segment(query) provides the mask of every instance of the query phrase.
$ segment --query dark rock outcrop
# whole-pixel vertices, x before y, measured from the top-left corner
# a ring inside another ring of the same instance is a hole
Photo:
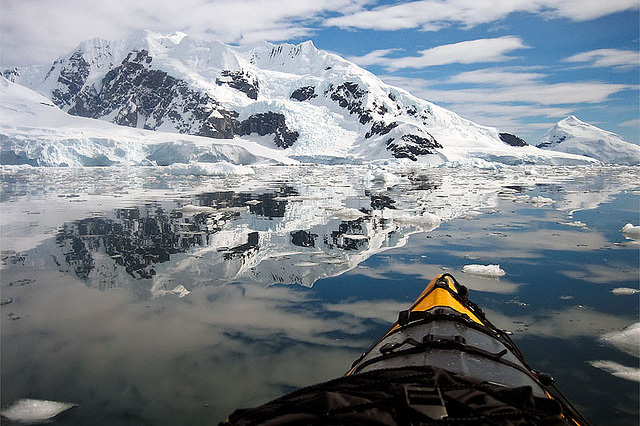
[[[508,133],[499,133],[499,138],[505,143],[511,146],[518,147],[528,146],[528,143],[522,139],[512,134]]]
[[[360,124],[365,124],[372,121],[371,111],[365,108],[364,107],[364,98],[367,92],[357,84],[352,82],[346,82],[334,87],[332,83],[325,92],[325,96],[327,96],[332,100],[338,102],[339,106],[348,110],[353,115],[358,115]]]
[[[294,90],[290,96],[290,99],[301,101],[306,101],[313,98],[317,97],[314,86],[304,86]]]
[[[256,100],[258,95],[259,85],[257,79],[249,75],[246,71],[242,70],[237,71],[223,70],[220,78],[216,79],[216,84],[221,85],[225,84],[246,94],[251,99]]]
[[[388,151],[389,149],[396,158],[408,158],[414,161],[417,161],[417,156],[431,154],[433,154],[435,148],[442,148],[442,145],[436,141],[434,137],[430,134],[425,132],[426,137],[409,134],[402,135],[401,142],[391,138],[386,142]]]
[[[261,136],[269,134],[274,134],[274,142],[278,147],[287,148],[292,146],[299,136],[299,132],[290,130],[287,126],[284,115],[280,113],[268,112],[252,115],[248,118],[240,123],[239,128],[239,135],[248,135],[255,133]]]
[[[62,62],[54,61],[54,67],[58,64],[62,65],[57,82],[62,85],[52,91],[52,101],[58,106],[63,109],[67,108],[73,105],[75,98],[81,91],[90,73],[90,66],[83,56],[81,51],[75,51],[67,61]]]
[[[304,230],[301,230],[290,233],[291,237],[291,241],[293,245],[301,247],[315,247],[315,241],[318,235]]]
[[[388,133],[400,124],[398,122],[394,122],[387,124],[382,121],[375,121],[372,126],[370,131],[365,134],[365,138],[370,138],[375,135],[384,135]]]

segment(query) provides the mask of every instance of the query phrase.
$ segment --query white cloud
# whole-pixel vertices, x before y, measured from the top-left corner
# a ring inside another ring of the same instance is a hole
[[[481,104],[512,103],[516,102],[529,103],[545,106],[559,106],[586,103],[594,104],[607,101],[614,94],[627,90],[637,90],[637,87],[632,85],[597,82],[567,82],[550,84],[530,80],[530,84],[518,84],[501,86],[493,85],[489,87],[475,87],[451,90],[433,87],[432,82],[417,78],[413,79],[393,76],[381,76],[386,82],[406,89],[416,96],[438,103],[474,103]],[[515,81],[518,77],[506,74]],[[455,80],[456,76],[450,78]]]
[[[574,55],[565,59],[566,62],[585,63],[589,63],[586,65],[592,67],[615,68],[637,68],[640,63],[640,52],[633,50],[609,49],[598,49]]]
[[[496,67],[453,75],[444,82],[435,82],[417,78],[410,78],[388,75],[382,77],[385,82],[406,89],[414,95],[450,109],[464,117],[478,123],[513,132],[531,142],[540,137],[537,131],[546,129],[559,119],[586,105],[595,105],[610,100],[613,95],[626,90],[637,90],[636,86],[595,82],[568,82],[551,84],[545,83],[543,73],[522,72],[499,71]],[[472,86],[465,88],[447,89],[450,83],[468,83]],[[529,122],[534,116],[539,123],[534,125]]]
[[[228,43],[247,43],[265,39],[272,41],[279,41],[311,36],[321,19],[328,13],[355,13],[370,0],[218,0],[214,2],[199,0],[141,0],[134,2],[119,0],[106,0],[98,2],[80,2],[73,0],[57,0],[55,4],[38,0],[3,0],[1,17],[2,31],[2,64],[6,66],[48,62],[76,47],[79,42],[96,36],[111,39],[121,38],[140,28],[163,33],[181,31],[197,37],[215,38]]]
[[[327,19],[325,25],[346,28],[355,28],[384,30],[419,29],[430,31],[453,25],[459,25],[467,28],[504,19],[512,13],[523,12],[539,14],[547,18],[563,18],[575,21],[583,21],[597,18],[621,11],[638,9],[638,2],[634,0],[514,0],[498,2],[490,0],[423,0],[412,2],[380,6],[369,10],[357,11],[353,13]]]
[[[362,56],[352,56],[345,58],[361,66],[380,65],[385,65],[391,62],[391,59],[386,56],[390,54],[399,50],[400,49],[379,49],[371,52]]]
[[[380,65],[389,70],[394,70],[411,68],[416,69],[442,65],[459,63],[464,64],[496,62],[500,62],[511,59],[507,54],[515,50],[528,48],[519,37],[509,36],[472,40],[438,46],[433,48],[419,51],[419,56],[389,57],[388,55],[394,52],[394,49],[377,50],[363,56],[348,58],[361,66],[374,65]]]
[[[640,127],[640,118],[637,119],[629,120],[619,124],[619,126],[626,127]]]
[[[494,103],[517,102],[535,103],[541,105],[565,105],[585,103],[599,103],[609,100],[612,95],[622,91],[632,89],[629,85],[594,82],[567,82],[552,84],[533,84],[525,86],[517,86],[501,88],[476,88],[456,90],[430,89],[426,90],[427,99],[437,102],[451,102],[458,103],[467,102]]]
[[[459,83],[478,84],[490,84],[502,86],[510,86],[535,83],[547,76],[543,73],[527,72],[520,72],[506,71],[502,69],[491,68],[489,69],[481,69],[457,74],[448,79],[447,82],[453,84]]]

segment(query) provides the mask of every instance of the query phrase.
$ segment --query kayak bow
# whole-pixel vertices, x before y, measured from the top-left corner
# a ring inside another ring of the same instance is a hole
[[[531,368],[518,348],[506,333],[493,325],[478,306],[469,300],[467,288],[459,284],[451,274],[442,274],[433,279],[410,308],[400,313],[397,322],[355,362],[344,377],[302,389],[254,409],[236,410],[224,425],[255,425],[259,424],[282,425],[306,424],[357,425],[365,424],[396,425],[440,424],[463,425],[571,425],[586,426],[590,425],[555,386],[552,378]]]

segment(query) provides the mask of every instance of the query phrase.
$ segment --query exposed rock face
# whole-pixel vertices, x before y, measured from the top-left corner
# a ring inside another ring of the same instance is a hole
[[[20,74],[19,70],[16,67],[12,68],[3,70],[2,75],[3,77],[12,82],[16,82],[16,80],[20,75]]]
[[[291,232],[291,242],[295,245],[301,247],[315,247],[315,241],[318,235],[312,233],[304,230],[298,230],[300,231]]]
[[[406,134],[401,137],[402,142],[395,140],[392,138],[387,141],[387,149],[391,151],[396,158],[408,158],[413,161],[417,161],[417,156],[429,154],[433,154],[435,148],[442,148],[441,144],[437,142],[433,136],[425,132],[428,137],[423,137],[410,134]]]
[[[384,135],[388,133],[400,124],[398,122],[394,122],[387,124],[382,121],[377,121],[373,123],[370,131],[365,134],[365,138],[370,138],[375,135]]]
[[[306,101],[317,97],[314,86],[304,86],[294,90],[290,96],[290,99],[301,101]]]
[[[269,134],[274,134],[274,142],[278,147],[287,148],[291,146],[298,138],[300,134],[296,131],[292,131],[287,127],[284,115],[279,113],[268,112],[264,113],[255,114],[240,123],[239,130],[239,135],[248,135],[255,133],[262,136]]]
[[[52,100],[57,106],[73,115],[94,118],[107,118],[116,124],[153,130],[172,128],[179,132],[214,138],[232,138],[236,135],[247,135],[253,133],[261,135],[273,134],[276,146],[284,148],[290,147],[300,135],[287,127],[284,115],[272,112],[256,114],[241,122],[237,121],[238,112],[223,107],[208,94],[191,88],[185,81],[173,77],[164,71],[152,68],[153,60],[146,49],[130,52],[120,64],[107,72],[99,89],[93,84],[86,84],[90,71],[90,65],[84,58],[81,51],[76,51],[67,61],[54,63],[61,68],[57,86],[52,92]],[[215,81],[219,85],[226,85],[244,93],[251,99],[257,99],[259,85],[257,80],[246,72],[224,70],[221,77]]]
[[[528,146],[528,143],[522,139],[512,134],[508,133],[499,133],[499,138],[504,142],[511,146],[519,147]]]
[[[152,59],[146,50],[130,52],[120,65],[106,73],[99,92],[93,84],[85,85],[90,66],[78,51],[61,70],[57,88],[53,90],[52,100],[55,104],[73,115],[94,118],[111,117],[110,121],[120,125],[155,130],[163,126],[173,128],[179,132],[217,138],[230,138],[234,136],[237,126],[237,113],[224,108],[207,94],[191,89],[185,81],[174,78],[164,71],[151,68]]]
[[[353,115],[358,115],[360,124],[365,124],[371,121],[372,117],[369,110],[364,108],[364,99],[366,92],[364,89],[360,88],[358,84],[351,82],[346,82],[335,87],[331,84],[325,92],[325,96],[328,95],[331,100],[336,101],[339,105],[341,107],[348,110]]]
[[[57,82],[62,85],[52,91],[52,101],[61,108],[65,109],[73,105],[76,97],[82,89],[90,72],[89,64],[84,58],[81,51],[76,51],[68,60],[61,70]],[[53,64],[55,68],[56,63]]]
[[[256,100],[258,95],[259,87],[258,81],[256,78],[252,77],[244,70],[237,71],[223,70],[221,77],[216,80],[216,84],[221,85],[225,84],[246,94],[251,99]]]

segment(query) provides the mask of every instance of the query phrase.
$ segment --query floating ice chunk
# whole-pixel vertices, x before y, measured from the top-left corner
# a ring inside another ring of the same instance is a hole
[[[255,174],[254,169],[248,166],[237,165],[224,161],[213,163],[188,163],[190,164],[176,163],[172,164],[163,168],[165,172],[175,175],[192,175],[196,176],[207,175],[223,176],[230,175],[251,175]]]
[[[335,210],[334,215],[339,218],[341,219],[350,220],[355,220],[360,218],[361,217],[366,216],[366,214],[359,210],[354,208],[342,208],[344,209],[339,209]]]
[[[413,215],[405,213],[396,213],[392,210],[387,211],[395,213],[388,213],[385,209],[385,216],[391,216],[396,223],[415,226],[423,231],[430,231],[440,226],[441,222],[441,218],[437,215],[425,212],[420,215]]]
[[[189,204],[175,210],[182,213],[187,214],[207,213],[211,213],[217,211],[214,208],[206,206],[197,206]]]
[[[16,422],[29,423],[44,422],[51,419],[65,411],[77,405],[75,404],[45,400],[27,399],[22,399],[15,402],[8,407],[1,411],[1,415],[7,419]]]
[[[531,199],[531,203],[535,205],[553,204],[554,202],[554,200],[552,199],[540,196],[536,196]]]
[[[573,221],[571,222],[557,222],[561,225],[576,227],[586,229],[587,227],[586,223],[585,223],[581,221]]]
[[[293,266],[307,268],[314,267],[319,265],[319,263],[315,262],[307,262],[304,261],[297,263]]]
[[[499,265],[485,265],[471,264],[463,266],[462,272],[474,275],[477,275],[489,277],[500,277],[506,275],[505,270],[501,269]]]
[[[190,294],[190,291],[186,289],[183,285],[178,285],[171,290],[168,292],[173,294],[178,295],[179,298],[182,298]]]
[[[616,288],[611,291],[614,295],[631,295],[635,294],[640,293],[640,290],[631,288],[619,287],[620,288]]]
[[[628,367],[617,363],[612,361],[600,360],[598,361],[590,361],[589,363],[593,366],[608,372],[617,377],[628,380],[640,382],[640,369],[632,367]]]
[[[602,336],[601,340],[608,342],[617,348],[631,355],[638,357],[640,356],[640,322],[631,325],[621,331],[617,331],[606,334]]]
[[[365,183],[374,184],[383,184],[388,186],[392,186],[408,182],[406,178],[401,177],[389,172],[382,169],[375,169],[367,172],[363,179]]]
[[[640,239],[640,226],[635,226],[631,223],[627,223],[621,230],[622,233],[628,238],[638,240],[636,239]]]

